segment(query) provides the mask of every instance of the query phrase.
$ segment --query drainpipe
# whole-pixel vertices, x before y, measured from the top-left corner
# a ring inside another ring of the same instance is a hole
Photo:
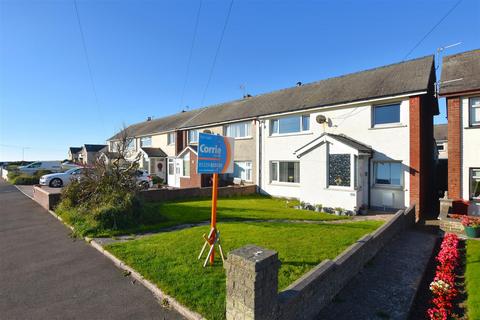
[[[372,156],[369,156],[368,159],[368,209],[370,209],[371,205],[371,162]]]
[[[262,171],[263,173],[262,166],[263,166],[262,159],[262,153],[263,155],[262,148],[262,137],[263,125],[263,121],[259,120],[257,120],[257,128],[259,133],[258,136],[258,151],[257,168],[258,168],[257,172],[258,176],[258,180],[257,193],[260,193],[261,188],[262,184]]]

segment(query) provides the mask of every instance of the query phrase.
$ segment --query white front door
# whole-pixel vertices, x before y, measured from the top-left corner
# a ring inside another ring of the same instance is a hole
[[[178,158],[176,159],[175,160],[175,187],[180,188],[180,177],[182,176],[183,172],[183,160],[182,158]]]
[[[175,165],[176,159],[174,158],[168,158],[167,175],[168,173],[168,185],[172,187],[176,187],[176,176],[175,171],[176,173]]]

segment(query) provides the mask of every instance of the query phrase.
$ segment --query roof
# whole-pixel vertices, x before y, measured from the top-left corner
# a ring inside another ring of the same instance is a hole
[[[198,154],[197,147],[197,145],[189,145],[185,147],[178,155],[178,157],[182,156],[187,150],[189,150],[195,153],[196,154]]]
[[[73,154],[80,152],[82,149],[82,147],[71,147],[70,146],[69,151]]]
[[[448,124],[439,124],[434,126],[434,139],[437,141],[441,141],[448,140]]]
[[[447,95],[475,90],[480,90],[480,49],[469,51],[453,55],[443,57],[440,89],[440,95]]]
[[[97,152],[101,150],[106,147],[107,147],[106,145],[94,144],[85,144],[84,147],[85,148],[87,152]]]
[[[434,57],[432,55],[403,62],[323,80],[242,99],[215,105],[133,125],[128,128],[130,135],[135,136],[163,132],[176,129],[182,129],[230,121],[235,121],[263,116],[353,102],[419,92],[427,91],[434,82]],[[108,140],[115,139],[117,135]]]
[[[352,148],[357,150],[362,153],[371,154],[372,150],[371,146],[360,142],[354,139],[343,134],[322,133],[319,137],[316,138],[305,144],[305,145],[294,151],[294,153],[297,157],[301,157],[303,154],[307,153],[315,148],[319,145],[325,142],[325,138],[328,137],[332,138]]]
[[[145,147],[141,147],[142,151],[146,153],[148,157],[167,157],[167,154],[160,148]]]

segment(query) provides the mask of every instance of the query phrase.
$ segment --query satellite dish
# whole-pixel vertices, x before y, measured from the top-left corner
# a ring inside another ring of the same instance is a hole
[[[327,120],[326,116],[322,115],[318,115],[316,118],[316,121],[320,124],[326,123],[327,121]]]

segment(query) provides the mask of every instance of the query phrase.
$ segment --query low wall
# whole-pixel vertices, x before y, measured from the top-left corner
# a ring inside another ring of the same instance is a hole
[[[376,255],[378,251],[394,237],[415,223],[415,207],[413,206],[404,211],[400,209],[391,220],[387,222],[374,232],[363,237],[333,260],[325,260],[282,292],[278,293],[278,271],[280,264],[277,253],[257,246],[251,245],[230,252],[225,264],[227,279],[227,299],[226,312],[227,320],[254,319],[270,320],[277,319],[283,320],[298,319],[314,319],[323,307],[327,305],[333,298],[364,266],[370,260]]]
[[[33,191],[33,196],[34,200],[40,204],[43,207],[48,210],[53,210],[58,203],[60,202],[60,198],[61,194],[59,190],[46,187],[34,186]]]
[[[174,200],[178,200],[211,196],[212,192],[212,187],[206,187],[204,188],[191,188],[169,189],[147,190],[141,192],[141,197],[147,202],[167,201]],[[238,196],[251,195],[256,193],[256,185],[250,185],[246,186],[236,186],[218,187],[218,197],[227,197]]]

